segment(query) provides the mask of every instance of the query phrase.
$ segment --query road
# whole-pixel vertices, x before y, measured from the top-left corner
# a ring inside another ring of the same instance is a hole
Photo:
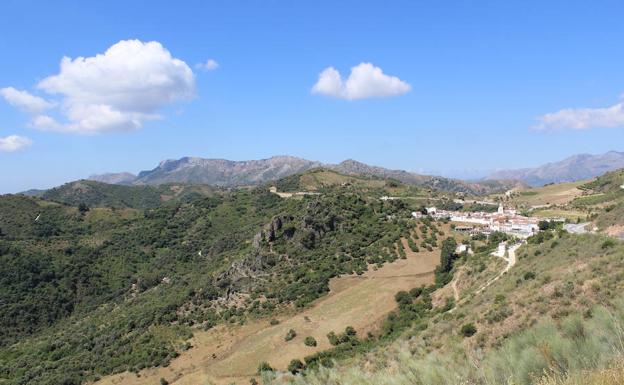
[[[564,224],[564,229],[569,232],[575,234],[583,234],[588,232],[587,229],[588,224],[589,226],[589,222],[584,222],[586,223],[570,224]]]

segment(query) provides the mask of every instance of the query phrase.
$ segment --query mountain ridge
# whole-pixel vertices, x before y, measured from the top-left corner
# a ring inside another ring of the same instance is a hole
[[[506,170],[499,170],[488,175],[487,179],[510,179],[519,180],[532,186],[540,186],[551,183],[572,182],[596,177],[608,172],[624,167],[624,152],[612,151],[601,154],[578,154],[567,157],[562,160],[546,163],[541,166]]]
[[[168,183],[181,183],[204,184],[226,187],[231,187],[262,184],[299,173],[305,172],[317,168],[324,168],[350,175],[359,175],[372,176],[397,180],[404,183],[445,190],[480,194],[494,192],[499,192],[519,185],[514,181],[481,181],[474,183],[463,181],[457,179],[419,174],[403,170],[395,170],[366,164],[349,158],[337,164],[329,164],[286,155],[280,155],[264,159],[236,161],[224,159],[209,159],[198,157],[185,157],[178,159],[169,159],[161,161],[154,169],[141,171],[133,180],[128,182],[124,180],[123,184],[142,185],[156,185]],[[96,175],[89,178],[90,179],[107,183],[112,180],[121,179],[130,173],[121,173],[117,174],[104,174],[106,181]]]

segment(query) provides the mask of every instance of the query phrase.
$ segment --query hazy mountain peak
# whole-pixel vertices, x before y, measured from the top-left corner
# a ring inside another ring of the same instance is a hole
[[[278,155],[266,159],[235,161],[223,159],[209,159],[197,157],[185,157],[178,159],[169,159],[161,162],[152,170],[141,171],[136,177],[129,175],[125,178],[119,177],[122,182],[116,182],[114,177],[107,179],[101,176],[98,180],[110,183],[144,185],[157,185],[169,183],[203,184],[229,187],[260,184],[276,180],[299,173],[322,167],[350,175],[362,175],[387,179],[394,179],[404,183],[452,191],[458,191],[474,193],[484,193],[506,189],[510,186],[509,182],[470,183],[448,178],[423,175],[403,170],[394,170],[366,164],[353,159],[347,159],[337,164],[324,164],[320,162],[287,155]]]
[[[95,174],[88,177],[87,179],[104,183],[113,184],[130,184],[136,179],[136,175],[128,172],[121,172],[119,173],[113,173]]]
[[[520,180],[530,185],[537,186],[552,183],[570,182],[592,178],[617,169],[624,167],[624,152],[612,151],[602,154],[578,154],[570,156],[560,161],[550,162],[538,167],[507,170],[501,170],[493,173],[487,178],[494,179],[513,179]]]

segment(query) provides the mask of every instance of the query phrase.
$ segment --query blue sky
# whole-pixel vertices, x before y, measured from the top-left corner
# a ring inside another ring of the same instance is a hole
[[[335,163],[350,158],[381,166],[456,176],[474,176],[486,170],[532,166],[576,154],[624,150],[623,71],[624,2],[618,1],[454,1],[163,1],[103,2],[6,0],[0,3],[0,51],[2,55],[0,113],[0,187],[0,193],[47,187],[106,171],[137,171],[154,168],[160,160],[188,156],[242,160],[286,154]],[[121,48],[108,74],[88,77],[76,58],[103,54],[111,47]],[[147,70],[125,76],[123,59],[135,60],[124,41],[135,41]],[[172,81],[163,86],[135,86],[132,82],[152,70]],[[339,72],[342,81],[328,75],[327,87],[311,91],[328,66]],[[154,47],[156,65],[143,50],[150,41],[160,43]],[[196,66],[212,58],[219,66],[210,70]],[[64,56],[76,61],[62,73],[60,63]],[[363,70],[362,76],[347,80],[352,67]],[[18,99],[16,92],[27,92],[36,99]],[[101,122],[113,113],[119,120]],[[373,70],[382,71],[381,78],[374,78]],[[35,120],[45,114],[51,121]]]

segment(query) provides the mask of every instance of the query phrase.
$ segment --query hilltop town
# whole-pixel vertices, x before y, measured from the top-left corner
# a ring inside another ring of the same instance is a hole
[[[483,234],[488,235],[493,232],[498,231],[520,238],[525,239],[533,235],[539,231],[539,222],[544,220],[548,221],[565,222],[564,218],[547,218],[529,217],[519,214],[516,209],[510,208],[506,208],[500,203],[497,212],[492,212],[478,211],[474,212],[454,211],[438,209],[434,206],[426,208],[424,213],[416,211],[411,214],[416,220],[426,215],[439,220],[448,220],[456,223],[454,230],[474,234]]]

